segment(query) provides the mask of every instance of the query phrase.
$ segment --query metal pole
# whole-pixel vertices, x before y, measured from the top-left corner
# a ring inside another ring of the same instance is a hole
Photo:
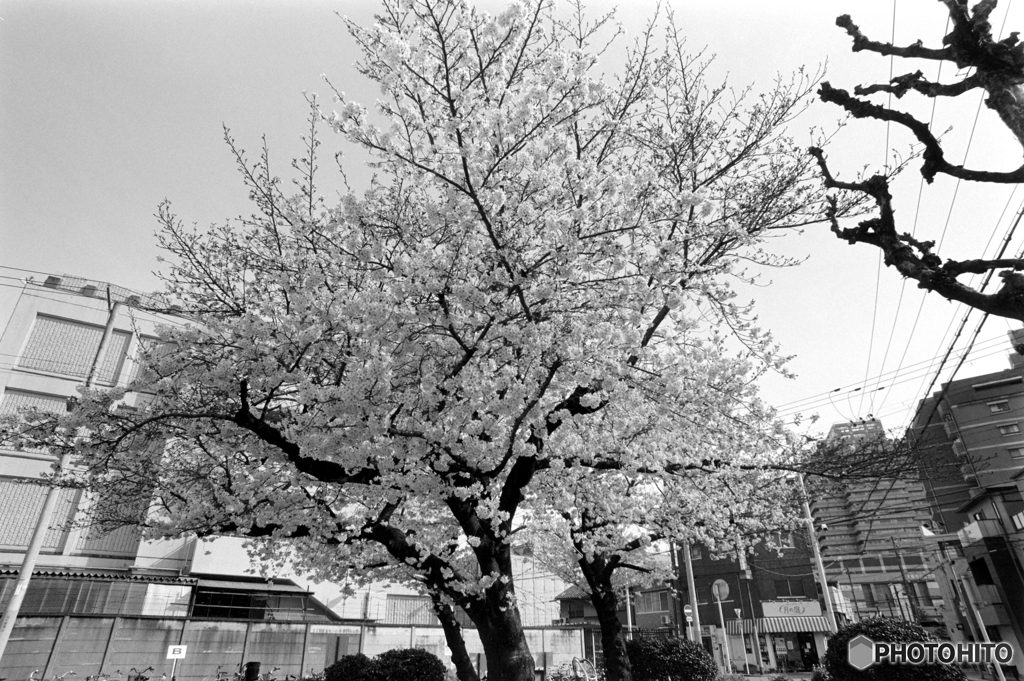
[[[630,599],[630,586],[626,584],[625,599],[626,597],[627,623],[627,640],[633,640],[632,632],[633,626],[632,613]]]
[[[42,509],[21,566],[12,596],[0,621],[0,660],[3,657],[31,579],[32,573],[39,556],[45,536],[50,528],[53,512],[61,492],[59,487],[51,486],[47,491]],[[108,316],[101,340],[86,377],[85,388],[91,387],[97,367],[106,350],[113,332],[114,324],[121,302],[110,304],[109,291],[108,286]],[[71,455],[70,451],[64,451],[53,474],[56,481],[70,463]]]
[[[803,475],[798,475],[801,490],[802,504],[808,529],[808,533],[822,590],[826,611],[826,618],[829,625],[831,634],[835,634],[838,628],[837,626],[820,550],[804,484]]]
[[[693,569],[690,545],[688,541],[683,541],[683,554],[686,572],[687,584],[687,588],[689,592],[689,598],[692,611],[693,642],[702,644],[701,628],[699,614]]]

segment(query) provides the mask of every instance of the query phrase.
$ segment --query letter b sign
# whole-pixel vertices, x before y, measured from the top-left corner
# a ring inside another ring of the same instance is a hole
[[[184,659],[186,656],[187,646],[181,645],[173,645],[168,648],[166,659]]]

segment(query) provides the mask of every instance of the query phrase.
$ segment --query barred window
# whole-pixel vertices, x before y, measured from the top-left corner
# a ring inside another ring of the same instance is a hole
[[[44,371],[81,378],[86,377],[100,345],[104,331],[103,327],[39,314],[36,319],[23,353],[18,362],[19,367]],[[120,374],[131,334],[123,331],[113,331],[107,349],[98,366],[95,378],[97,382],[114,383]]]

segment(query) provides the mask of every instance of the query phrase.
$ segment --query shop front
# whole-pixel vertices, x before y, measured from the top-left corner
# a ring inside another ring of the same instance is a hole
[[[753,619],[739,619],[728,621],[727,625],[734,668],[738,671],[756,671],[776,670],[780,672],[807,671],[819,664],[824,655],[830,628],[817,603],[809,601],[801,604],[762,602],[765,617]],[[794,611],[794,605],[798,605],[805,615],[781,615],[777,613]]]

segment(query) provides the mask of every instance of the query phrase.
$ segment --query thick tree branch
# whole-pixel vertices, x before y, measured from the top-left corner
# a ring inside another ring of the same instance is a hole
[[[833,233],[850,244],[863,243],[872,245],[882,250],[885,264],[896,269],[905,277],[917,281],[919,287],[990,314],[1024,321],[1024,276],[1018,272],[1024,268],[1024,260],[1007,259],[955,261],[947,260],[944,265],[938,255],[932,252],[935,243],[918,241],[910,235],[897,233],[887,177],[876,175],[862,182],[845,182],[836,180],[828,168],[823,152],[815,147],[808,151],[818,162],[827,188],[861,191],[873,198],[879,210],[878,216],[861,222],[855,227],[841,228],[836,217],[834,206],[829,209],[828,215]],[[986,294],[959,282],[956,278],[962,274],[976,274],[1004,268],[1013,268],[1001,273],[1003,284],[994,294]]]

